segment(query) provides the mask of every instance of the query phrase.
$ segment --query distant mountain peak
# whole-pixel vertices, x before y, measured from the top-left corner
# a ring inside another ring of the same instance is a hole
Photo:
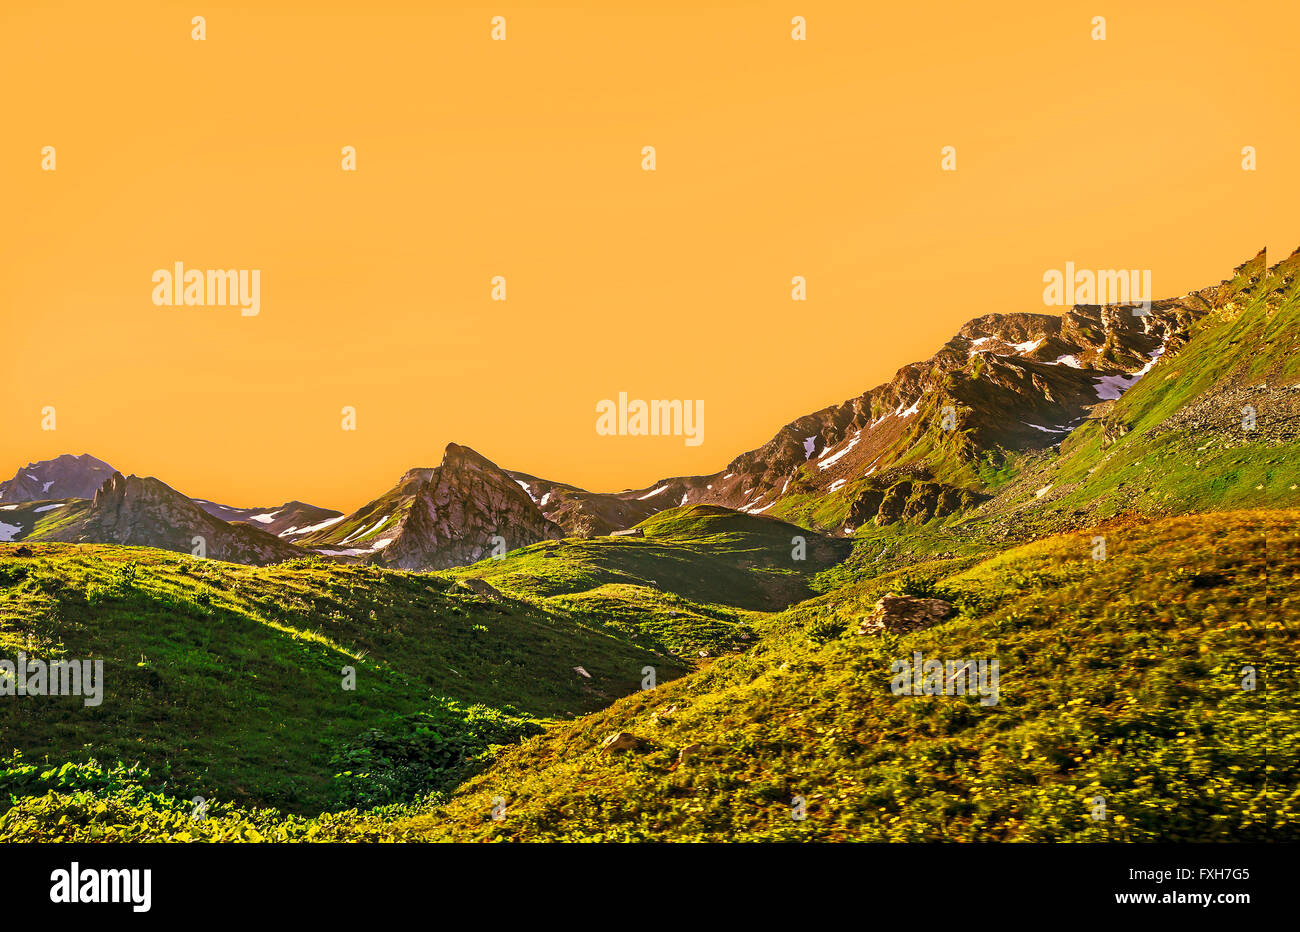
[[[800,417],[785,426],[766,445],[735,457],[724,469],[711,475],[665,478],[646,488],[618,493],[614,498],[630,506],[657,510],[710,501],[753,514],[762,514],[793,497],[805,501],[864,494],[874,501],[876,484],[915,466],[934,473],[935,481],[978,491],[980,458],[1051,448],[1119,397],[1158,364],[1176,355],[1201,317],[1235,305],[1269,275],[1266,250],[1261,250],[1220,283],[1177,298],[1152,301],[1149,312],[1138,314],[1132,305],[1075,305],[1060,313],[990,314],[970,320],[930,359],[901,366],[891,380],[845,402]],[[610,508],[603,496],[583,492],[553,495],[542,508],[558,520],[563,507],[566,527],[609,523]],[[1300,270],[1300,251],[1280,264],[1291,275]],[[533,492],[555,484],[527,477]],[[823,513],[847,516],[851,501]]]
[[[18,470],[14,477],[0,484],[0,501],[11,503],[74,498],[91,499],[98,489],[115,471],[111,465],[88,454],[62,454],[52,459],[30,463]]]
[[[303,555],[303,551],[254,525],[226,522],[208,513],[200,505],[155,477],[125,476],[115,470],[95,493],[88,506],[79,503],[68,519],[54,529],[29,538],[80,543],[102,543],[149,547],[193,555],[197,546],[196,538],[201,540],[201,554],[208,558],[247,564],[266,564]]]
[[[343,519],[298,540],[325,555],[361,559],[404,569],[437,569],[472,563],[492,553],[495,537],[503,540],[506,551],[547,539],[563,537],[563,530],[544,516],[531,496],[512,475],[466,445],[447,443],[440,466],[408,469],[393,488]]]

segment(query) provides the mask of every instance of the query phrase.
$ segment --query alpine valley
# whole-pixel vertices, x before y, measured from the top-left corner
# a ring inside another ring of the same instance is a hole
[[[1262,251],[1215,285],[1145,305],[1077,305],[1059,315],[1015,313],[974,318],[928,359],[902,366],[889,382],[795,420],[712,475],[665,478],[645,488],[601,493],[504,467],[455,442],[350,514],[299,501],[245,508],[219,504],[150,477],[127,476],[86,452],[22,466],[0,492],[0,841],[667,840],[1057,841],[1300,840],[1300,343],[1300,250],[1272,265]],[[899,663],[915,658],[995,659],[996,695],[891,689]],[[19,662],[103,661],[102,703],[17,688]]]

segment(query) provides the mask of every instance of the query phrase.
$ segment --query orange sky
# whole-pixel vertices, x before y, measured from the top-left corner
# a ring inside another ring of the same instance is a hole
[[[969,318],[994,311],[1042,311],[1043,271],[1061,267],[1151,269],[1157,297],[1213,283],[1264,245],[1276,260],[1300,244],[1295,215],[1300,198],[1300,3],[1211,2],[666,3],[477,6],[387,2],[129,3],[4,2],[0,9],[0,309],[0,479],[31,460],[89,451],[126,472],[157,476],[185,493],[243,506],[298,499],[349,510],[387,489],[407,467],[436,464],[447,441],[466,443],[502,465],[600,490],[644,486],[663,476],[715,471],[798,415],[858,394],[934,351]],[[179,260],[189,268],[261,269],[261,314],[243,318],[236,308],[154,306],[151,274]],[[704,400],[705,438],[597,436],[595,404],[624,390],[634,397]],[[790,301],[791,276],[807,276],[808,303]],[[942,146],[957,146],[958,171],[940,171]],[[490,18],[507,16],[507,41],[490,41]],[[507,276],[508,301],[490,300],[492,276]],[[808,19],[808,41],[789,39],[793,15]],[[342,406],[357,407],[358,431],[340,430]],[[1241,171],[1242,146],[1257,147],[1258,171]],[[641,171],[642,146],[657,147],[657,172]],[[358,171],[341,171],[342,146],[356,146]],[[1090,40],[1092,16],[1107,16],[1107,40]],[[191,39],[192,15],[207,17],[207,41]],[[57,171],[40,170],[45,145],[57,148]],[[43,406],[56,407],[57,430],[41,431]]]

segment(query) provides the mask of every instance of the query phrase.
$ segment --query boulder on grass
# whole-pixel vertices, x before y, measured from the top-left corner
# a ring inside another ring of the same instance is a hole
[[[629,732],[618,732],[607,737],[601,744],[601,750],[607,753],[616,751],[639,750],[648,746],[648,742],[644,739]]]
[[[466,577],[458,580],[449,587],[448,593],[467,590],[481,597],[493,602],[505,602],[505,597],[496,588],[481,578]]]
[[[932,598],[919,598],[895,595],[891,593],[878,600],[871,614],[861,622],[856,635],[875,635],[884,633],[905,634],[931,627],[951,617],[956,611],[948,601]]]

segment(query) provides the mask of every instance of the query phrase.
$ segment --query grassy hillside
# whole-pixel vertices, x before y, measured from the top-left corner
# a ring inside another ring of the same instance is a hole
[[[693,505],[662,512],[638,525],[645,537],[610,537],[543,542],[507,554],[504,559],[483,561],[462,573],[479,576],[507,590],[539,597],[572,596],[608,585],[638,586],[672,593],[691,601],[756,611],[781,609],[810,595],[809,577],[843,558],[851,547],[847,542],[829,539],[777,519],[743,514],[713,505]],[[804,558],[795,560],[796,537],[804,541]]]
[[[1297,632],[1285,623],[1300,607],[1300,511],[1274,511],[1113,523],[1105,528],[1107,560],[1093,560],[1093,532],[1057,536],[992,555],[930,561],[902,573],[852,580],[787,611],[759,618],[756,646],[668,682],[511,746],[451,796],[435,795],[422,803],[304,819],[222,805],[198,822],[185,801],[149,793],[138,774],[94,766],[46,770],[17,763],[0,772],[0,790],[16,793],[16,804],[0,818],[0,839],[65,839],[668,840],[1232,840],[1300,838],[1300,696],[1294,664]],[[985,707],[973,696],[895,696],[890,692],[891,661],[917,652],[943,659],[999,658],[999,702]],[[945,596],[960,607],[960,616],[907,636],[862,637],[851,633],[879,595],[889,590]],[[642,749],[609,753],[600,742],[623,730],[647,741]],[[1260,671],[1256,690],[1240,686],[1246,663]],[[1097,795],[1105,798],[1106,820],[1092,819]],[[791,815],[794,797],[803,797],[806,819]],[[499,822],[490,813],[502,802],[507,810]]]
[[[967,530],[972,534],[1013,514],[1024,535],[1135,512],[1163,515],[1224,509],[1300,506],[1300,279],[1288,283],[1274,274],[1252,293],[1199,321],[1188,344],[1170,359],[1163,360],[1106,411],[1078,428],[1062,443],[1059,454],[1031,468],[970,522]]]
[[[949,518],[862,524],[850,540],[823,537],[776,518],[699,505],[663,511],[639,524],[641,535],[546,541],[452,572],[415,574],[308,559],[258,569],[133,548],[35,544],[28,556],[0,543],[0,655],[105,659],[108,690],[103,706],[87,709],[79,701],[0,698],[0,756],[0,796],[0,840],[1026,840],[1300,840],[1300,634],[1300,291],[1278,274],[1198,321],[1188,343],[1052,449],[966,464],[991,499]],[[915,655],[947,660],[998,659],[999,701],[987,706],[973,696],[897,696],[890,689],[892,662]],[[947,599],[959,614],[936,627],[904,636],[854,634],[879,597],[890,592]],[[795,494],[781,514],[816,525],[843,520],[862,478],[827,496]],[[622,731],[637,736],[638,748],[607,753],[601,743]],[[217,799],[206,819],[193,819],[192,796]],[[25,522],[63,520],[54,509],[13,516]],[[342,689],[342,666],[357,668],[357,690]],[[657,687],[643,690],[644,667],[654,667]],[[1246,667],[1257,673],[1256,689],[1242,688]]]
[[[1048,840],[1255,839],[1300,837],[1300,701],[1293,662],[1298,636],[1281,623],[1300,608],[1300,554],[1277,546],[1266,574],[1265,539],[1291,536],[1300,511],[1193,517],[1107,528],[1108,560],[1091,559],[1091,534],[1057,536],[984,560],[933,563],[904,582],[896,576],[849,585],[781,615],[758,647],[651,692],[640,693],[508,751],[492,769],[470,781],[452,802],[396,826],[428,838],[591,839]],[[890,693],[890,661],[918,650],[933,658],[1000,658],[1000,702],[983,708],[974,697],[896,697]],[[960,618],[902,638],[871,639],[844,633],[890,588],[946,593],[964,607]],[[600,741],[623,730],[652,742],[649,750],[607,754]],[[1264,671],[1257,691],[1240,688],[1240,668],[1248,662]],[[509,818],[497,823],[487,816],[497,795],[509,801]],[[1109,819],[1092,821],[1089,799],[1105,796]],[[792,819],[791,800],[805,797],[807,819]]]
[[[44,500],[0,505],[0,542],[18,541],[30,535],[41,536],[56,532],[73,523],[89,510],[90,504],[87,500]]]
[[[15,557],[15,547],[0,547],[0,656],[103,659],[107,686],[102,706],[87,709],[77,697],[11,698],[0,701],[0,744],[36,759],[83,760],[88,756],[150,765],[158,778],[195,793],[317,811],[332,801],[330,759],[337,745],[392,720],[427,708],[433,695],[496,707],[511,705],[538,717],[568,716],[594,709],[640,686],[642,666],[654,665],[662,679],[681,673],[686,667],[661,653],[634,645],[612,627],[513,600],[495,603],[466,592],[447,593],[451,578],[305,560],[263,568],[199,560],[142,548],[31,544],[32,557]],[[342,667],[356,668],[356,690],[342,689]]]
[[[308,559],[258,569],[137,548],[32,544],[30,557],[0,545],[0,656],[103,659],[108,686],[103,705],[87,709],[78,697],[10,700],[0,704],[0,754],[13,748],[38,761],[117,761],[148,766],[157,785],[177,791],[312,813],[338,803],[342,752],[378,728],[390,739],[422,726],[410,720],[444,699],[555,720],[591,711],[641,687],[648,665],[659,683],[680,675],[701,657],[744,649],[754,636],[753,607],[783,606],[812,593],[807,581],[848,546],[809,536],[807,561],[792,561],[790,539],[800,529],[715,508],[686,509],[656,517],[643,537],[545,543],[451,573],[417,574]],[[486,578],[503,593],[499,599],[452,584],[459,578]],[[343,689],[344,666],[356,668],[356,690]]]

